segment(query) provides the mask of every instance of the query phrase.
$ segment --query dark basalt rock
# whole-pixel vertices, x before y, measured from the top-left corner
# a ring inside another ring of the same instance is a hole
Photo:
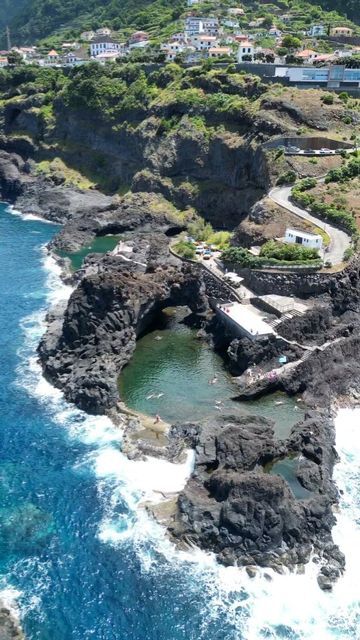
[[[62,309],[58,317],[49,317],[49,327],[39,347],[39,352],[45,373],[54,385],[63,389],[67,399],[90,413],[103,413],[116,405],[119,399],[117,381],[122,368],[129,360],[135,348],[137,336],[143,332],[159,311],[166,306],[188,305],[193,311],[205,310],[206,306],[202,281],[192,267],[168,258],[168,242],[165,236],[146,234],[143,239],[138,238],[136,251],[131,262],[125,261],[119,256],[106,255],[88,269],[71,297],[61,323]]]
[[[329,413],[312,412],[294,427],[287,441],[275,441],[272,423],[264,418],[253,416],[239,417],[225,416],[200,426],[188,425],[173,427],[170,437],[183,438],[195,448],[195,470],[178,500],[178,509],[174,520],[168,528],[175,541],[185,544],[190,542],[215,553],[220,562],[226,564],[270,566],[278,570],[282,564],[292,568],[307,561],[313,549],[328,561],[329,573],[324,572],[318,582],[324,589],[327,583],[339,576],[344,567],[344,557],[331,539],[331,530],[335,520],[332,511],[332,505],[337,499],[337,493],[331,481],[336,455],[334,449],[334,429]],[[287,483],[282,477],[264,472],[264,464],[291,455],[299,456],[298,481],[311,492],[307,499],[296,499]]]
[[[83,190],[72,186],[58,185],[58,179],[39,177],[31,173],[31,163],[25,163],[19,155],[0,150],[0,197],[5,200],[17,206],[22,212],[37,215],[54,222],[62,223],[66,220],[79,215],[94,213],[106,208],[111,204],[112,199],[95,190]]]

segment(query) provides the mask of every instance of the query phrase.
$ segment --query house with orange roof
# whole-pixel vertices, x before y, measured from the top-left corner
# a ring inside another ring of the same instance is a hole
[[[209,59],[210,58],[217,58],[225,56],[231,56],[232,52],[231,48],[229,47],[213,47],[208,50]]]
[[[309,49],[305,49],[295,54],[297,59],[298,58],[300,59],[304,62],[312,63],[313,62],[317,59],[320,54],[317,52],[313,50]]]

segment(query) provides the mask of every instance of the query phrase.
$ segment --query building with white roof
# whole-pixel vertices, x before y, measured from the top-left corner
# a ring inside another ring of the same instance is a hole
[[[321,250],[323,245],[323,239],[321,235],[307,232],[292,228],[287,228],[285,233],[284,242],[291,244],[298,244],[308,248]]]
[[[264,321],[259,313],[251,309],[250,305],[234,302],[229,303],[222,303],[218,305],[216,309],[218,314],[221,319],[231,330],[235,334],[244,337],[246,337],[253,341],[271,336],[275,333],[271,326]]]

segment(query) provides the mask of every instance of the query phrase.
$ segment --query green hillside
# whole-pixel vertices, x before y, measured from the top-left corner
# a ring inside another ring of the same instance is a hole
[[[25,5],[29,0],[0,0],[0,30],[3,30],[9,22],[11,22],[16,15],[22,10]]]
[[[187,8],[186,0],[0,0],[0,30],[6,19],[10,24],[13,42],[20,43],[33,43],[58,32],[67,37],[77,37],[80,31],[97,28],[104,25],[110,27],[116,31],[128,28],[139,28],[148,30],[154,35],[161,35],[173,25],[176,29],[176,22],[184,13]],[[204,0],[196,9],[208,14],[225,15],[228,7],[241,5],[247,13],[239,26],[246,28],[249,19],[266,14],[279,18],[288,11],[297,12],[301,19],[295,28],[307,27],[311,22],[321,20],[333,25],[346,18],[360,22],[359,0],[285,0],[241,0],[224,0],[217,2],[210,0]]]

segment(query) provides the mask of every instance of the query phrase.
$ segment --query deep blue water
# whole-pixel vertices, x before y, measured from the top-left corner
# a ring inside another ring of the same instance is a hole
[[[320,593],[313,578],[308,576],[274,577],[271,583],[261,578],[251,582],[236,569],[219,569],[212,560],[198,553],[196,557],[174,552],[161,531],[137,506],[149,486],[169,485],[172,476],[167,467],[130,463],[121,454],[119,432],[103,418],[90,418],[68,405],[42,379],[35,357],[35,349],[42,330],[41,320],[50,299],[64,294],[56,274],[44,265],[44,252],[41,248],[56,231],[56,227],[37,221],[25,221],[11,214],[0,204],[0,297],[1,303],[0,326],[1,359],[0,376],[0,590],[14,590],[24,629],[29,640],[257,640],[263,638],[311,639],[356,638],[358,599],[345,601],[342,592],[335,597]],[[356,460],[352,458],[342,470],[345,485],[348,478],[357,478]],[[352,517],[352,502],[345,503],[350,521]],[[359,549],[359,536],[353,541]],[[351,528],[352,537],[356,528],[355,524]]]
[[[151,540],[136,533],[136,517],[121,494],[122,481],[117,474],[124,458],[119,453],[119,434],[101,419],[87,419],[85,415],[68,407],[58,397],[52,398],[33,361],[28,365],[41,332],[38,312],[47,306],[49,272],[43,269],[44,253],[41,248],[54,234],[56,227],[37,221],[26,221],[9,213],[0,204],[0,259],[2,271],[0,282],[1,315],[0,322],[1,359],[0,380],[1,408],[0,457],[0,546],[3,586],[21,592],[18,601],[22,613],[24,630],[30,639],[53,640],[87,639],[104,640],[141,640],[217,638],[232,637],[232,628],[224,619],[207,620],[208,615],[204,610],[204,586],[191,579],[187,571],[180,570],[177,562],[165,560],[155,549],[157,529],[149,524]],[[115,537],[124,531],[123,539],[112,542],[112,525]],[[102,540],[101,528],[104,521],[109,530]],[[133,535],[126,536],[126,528],[135,525]]]

